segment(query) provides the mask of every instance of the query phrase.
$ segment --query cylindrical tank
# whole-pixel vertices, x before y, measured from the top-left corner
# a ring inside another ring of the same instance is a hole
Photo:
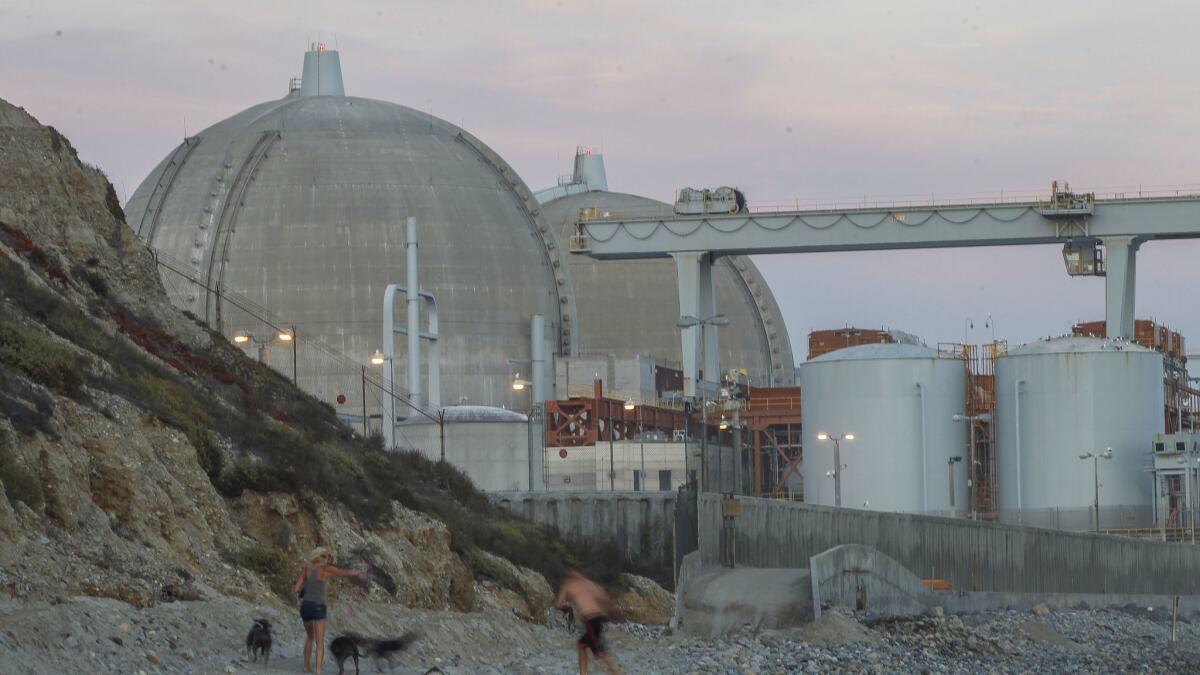
[[[1013,349],[996,361],[997,505],[1004,520],[1022,523],[1085,530],[1091,522],[1098,470],[1102,526],[1147,524],[1152,502],[1152,479],[1146,470],[1152,436],[1164,431],[1163,359],[1160,353],[1128,342],[1086,337],[1067,337],[1042,341]],[[1111,447],[1112,459],[1081,459],[1080,454],[1103,454]]]
[[[887,511],[947,514],[968,510],[966,426],[952,417],[963,411],[966,372],[963,361],[920,345],[887,343],[858,346],[837,350],[805,362],[798,368],[802,396],[804,497],[806,502],[835,506],[834,437],[853,433],[853,440],[840,440],[841,484],[841,506]],[[829,434],[829,440],[819,440],[819,434]]]

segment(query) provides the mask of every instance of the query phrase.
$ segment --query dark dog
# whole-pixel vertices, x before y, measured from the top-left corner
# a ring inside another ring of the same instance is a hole
[[[268,664],[272,643],[271,626],[268,620],[264,619],[257,619],[247,635],[246,641],[247,655],[253,655],[253,661],[257,661],[258,656],[261,652],[264,658],[264,664]]]
[[[342,634],[331,642],[329,650],[338,664],[338,675],[344,675],[344,662],[348,659],[352,658],[354,662],[356,675],[359,673],[359,657],[369,657],[386,661],[390,670],[393,666],[392,660],[397,654],[407,649],[417,639],[417,633],[409,632],[399,638],[386,640],[367,638],[351,633]]]

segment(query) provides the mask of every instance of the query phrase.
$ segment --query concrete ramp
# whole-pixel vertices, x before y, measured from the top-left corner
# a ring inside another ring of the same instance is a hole
[[[699,637],[715,637],[748,627],[754,629],[776,629],[800,626],[813,620],[812,585],[808,569],[706,568],[688,577],[680,589],[681,603],[680,627],[687,634]]]
[[[815,617],[819,617],[823,609],[836,607],[854,610],[874,610],[892,614],[917,614],[938,603],[934,593],[927,588],[916,575],[888,556],[870,547],[862,545],[840,545],[810,558],[811,591]]]

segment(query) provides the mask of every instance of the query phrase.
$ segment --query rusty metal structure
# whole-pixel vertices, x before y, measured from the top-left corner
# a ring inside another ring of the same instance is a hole
[[[625,401],[605,397],[601,380],[595,380],[593,397],[574,397],[564,400],[546,401],[545,406],[546,423],[545,446],[563,448],[588,446],[603,442],[628,440],[633,438],[639,431],[658,431],[670,437],[678,430],[687,430],[686,414],[680,409],[647,405],[640,406],[640,412],[625,409]]]
[[[724,426],[735,413],[743,430],[740,456],[750,452],[751,492],[756,496],[788,494],[789,478],[802,478],[799,467],[802,457],[800,387],[741,387],[738,395],[728,401],[720,414],[709,413],[706,430],[699,410],[670,407],[663,405],[641,405],[635,410],[626,409],[624,400],[605,396],[601,381],[594,382],[593,395],[546,402],[545,446],[551,448],[574,448],[633,439],[639,433],[657,432],[666,437],[692,442],[707,432],[711,444],[717,444]]]
[[[867,344],[892,343],[896,341],[891,332],[885,329],[869,329],[848,326],[841,328],[810,331],[809,338],[808,360],[839,349]]]
[[[1008,345],[1005,340],[980,345],[956,344],[951,347],[960,353],[966,370],[966,390],[964,398],[964,416],[968,426],[966,446],[967,465],[970,478],[969,489],[972,511],[978,514],[993,514],[996,510],[996,478],[997,474],[995,361],[997,356],[1006,353]]]
[[[748,398],[742,403],[739,414],[750,435],[753,446],[753,482],[752,491],[754,496],[783,496],[792,493],[787,488],[791,476],[803,481],[800,465],[803,455],[801,428],[801,389],[797,387],[747,387]]]

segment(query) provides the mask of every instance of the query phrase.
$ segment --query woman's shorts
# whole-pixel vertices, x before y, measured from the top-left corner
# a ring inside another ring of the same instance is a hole
[[[302,620],[306,623],[312,621],[325,621],[327,614],[326,604],[307,601],[303,601],[300,606],[300,615]]]

